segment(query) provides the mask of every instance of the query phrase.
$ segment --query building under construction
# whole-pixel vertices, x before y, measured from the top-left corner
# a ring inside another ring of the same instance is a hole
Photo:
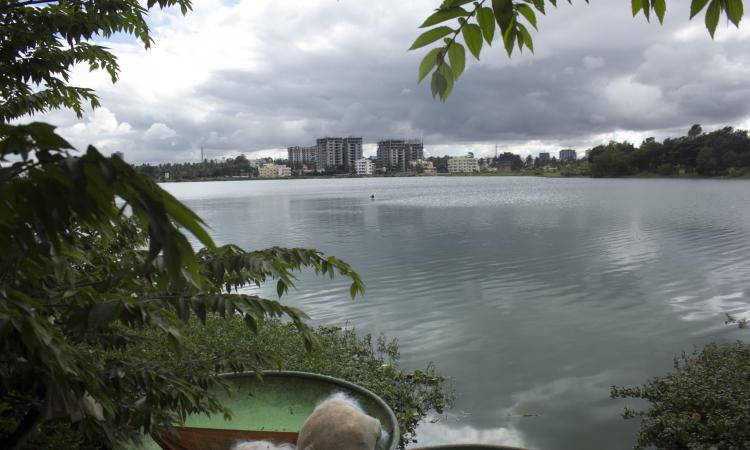
[[[310,147],[294,146],[288,148],[288,158],[289,162],[292,167],[301,167],[302,165],[311,166],[315,166],[317,159],[317,147],[315,146]]]
[[[406,172],[410,166],[410,162],[423,159],[423,141],[419,140],[384,140],[378,142],[377,157],[377,164],[379,168],[384,168],[389,172]]]

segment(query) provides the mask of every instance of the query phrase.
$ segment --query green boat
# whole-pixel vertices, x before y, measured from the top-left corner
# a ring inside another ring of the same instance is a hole
[[[365,413],[379,420],[382,426],[389,434],[389,438],[379,450],[396,450],[399,439],[399,429],[395,415],[384,401],[368,390],[346,381],[322,375],[301,372],[279,371],[264,372],[262,380],[252,373],[221,375],[230,386],[228,392],[222,390],[218,395],[223,404],[232,411],[232,421],[225,421],[222,416],[197,415],[189,417],[184,426],[152,436],[156,442],[147,444],[147,448],[162,448],[166,450],[228,450],[238,441],[269,440],[279,443],[296,443],[298,432],[318,403],[335,393],[341,392],[357,401]]]

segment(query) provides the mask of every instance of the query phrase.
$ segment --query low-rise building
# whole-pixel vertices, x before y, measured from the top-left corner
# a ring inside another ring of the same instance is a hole
[[[360,158],[355,161],[355,170],[357,175],[372,175],[375,168],[375,165],[373,161],[367,158]]]
[[[410,170],[416,173],[420,173],[426,175],[436,175],[437,171],[432,161],[420,159],[409,162]]]
[[[449,158],[447,162],[447,168],[449,173],[462,173],[479,172],[478,160],[472,157],[464,156],[458,157]]]
[[[284,165],[266,164],[259,168],[259,178],[274,178],[291,177],[291,168]]]

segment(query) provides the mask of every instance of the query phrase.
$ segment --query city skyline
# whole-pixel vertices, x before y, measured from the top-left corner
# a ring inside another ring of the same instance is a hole
[[[101,97],[103,107],[77,120],[71,112],[57,111],[32,118],[57,123],[59,132],[81,150],[91,143],[106,153],[122,150],[132,162],[188,161],[197,159],[201,145],[211,158],[238,154],[280,156],[287,148],[315,136],[356,134],[365,136],[364,155],[375,154],[374,137],[424,137],[426,155],[494,154],[494,147],[523,155],[569,147],[583,149],[614,140],[640,142],[649,135],[660,139],[685,133],[694,122],[708,130],[727,125],[750,129],[750,93],[744,87],[750,71],[745,47],[750,40],[750,32],[720,25],[714,41],[708,36],[701,21],[689,22],[685,14],[668,14],[663,26],[630,17],[630,5],[598,2],[588,5],[561,5],[542,18],[534,35],[536,54],[516,54],[509,60],[499,45],[483,51],[481,62],[469,61],[461,81],[446,104],[431,100],[428,83],[416,84],[416,73],[424,51],[406,52],[426,14],[440,2],[421,0],[406,3],[386,0],[375,5],[311,0],[298,5],[267,0],[226,2],[209,0],[195,4],[195,10],[183,18],[176,10],[154,11],[149,19],[156,41],[148,53],[138,43],[124,38],[101,42],[118,55],[122,76],[114,86],[107,75],[79,66],[72,71],[72,84],[93,88]],[[371,63],[389,69],[374,71]],[[575,46],[567,38],[575,32]]]

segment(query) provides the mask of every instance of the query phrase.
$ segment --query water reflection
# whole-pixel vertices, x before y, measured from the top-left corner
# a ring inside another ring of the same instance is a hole
[[[419,442],[411,445],[407,448],[446,444],[466,443],[485,444],[503,445],[523,447],[523,441],[518,431],[511,428],[502,427],[486,429],[478,429],[472,426],[448,424],[440,422],[433,423],[428,421],[421,424],[417,431],[419,438]]]
[[[361,273],[368,288],[365,296],[353,302],[348,299],[346,280],[317,279],[310,273],[301,274],[297,289],[283,300],[303,309],[316,323],[353,325],[361,331],[399,338],[403,365],[420,369],[432,360],[452,381],[457,394],[456,410],[468,413],[456,422],[444,421],[420,427],[420,439],[485,439],[542,449],[624,449],[633,447],[637,422],[619,419],[622,404],[608,399],[609,385],[635,384],[671,369],[672,356],[706,342],[747,338],[723,323],[725,313],[750,316],[750,181],[622,180],[433,177],[411,178],[172,184],[165,186],[197,211],[210,225],[217,242],[233,242],[249,249],[275,245],[313,247],[342,258]],[[260,288],[264,295],[275,297],[273,286]]]

